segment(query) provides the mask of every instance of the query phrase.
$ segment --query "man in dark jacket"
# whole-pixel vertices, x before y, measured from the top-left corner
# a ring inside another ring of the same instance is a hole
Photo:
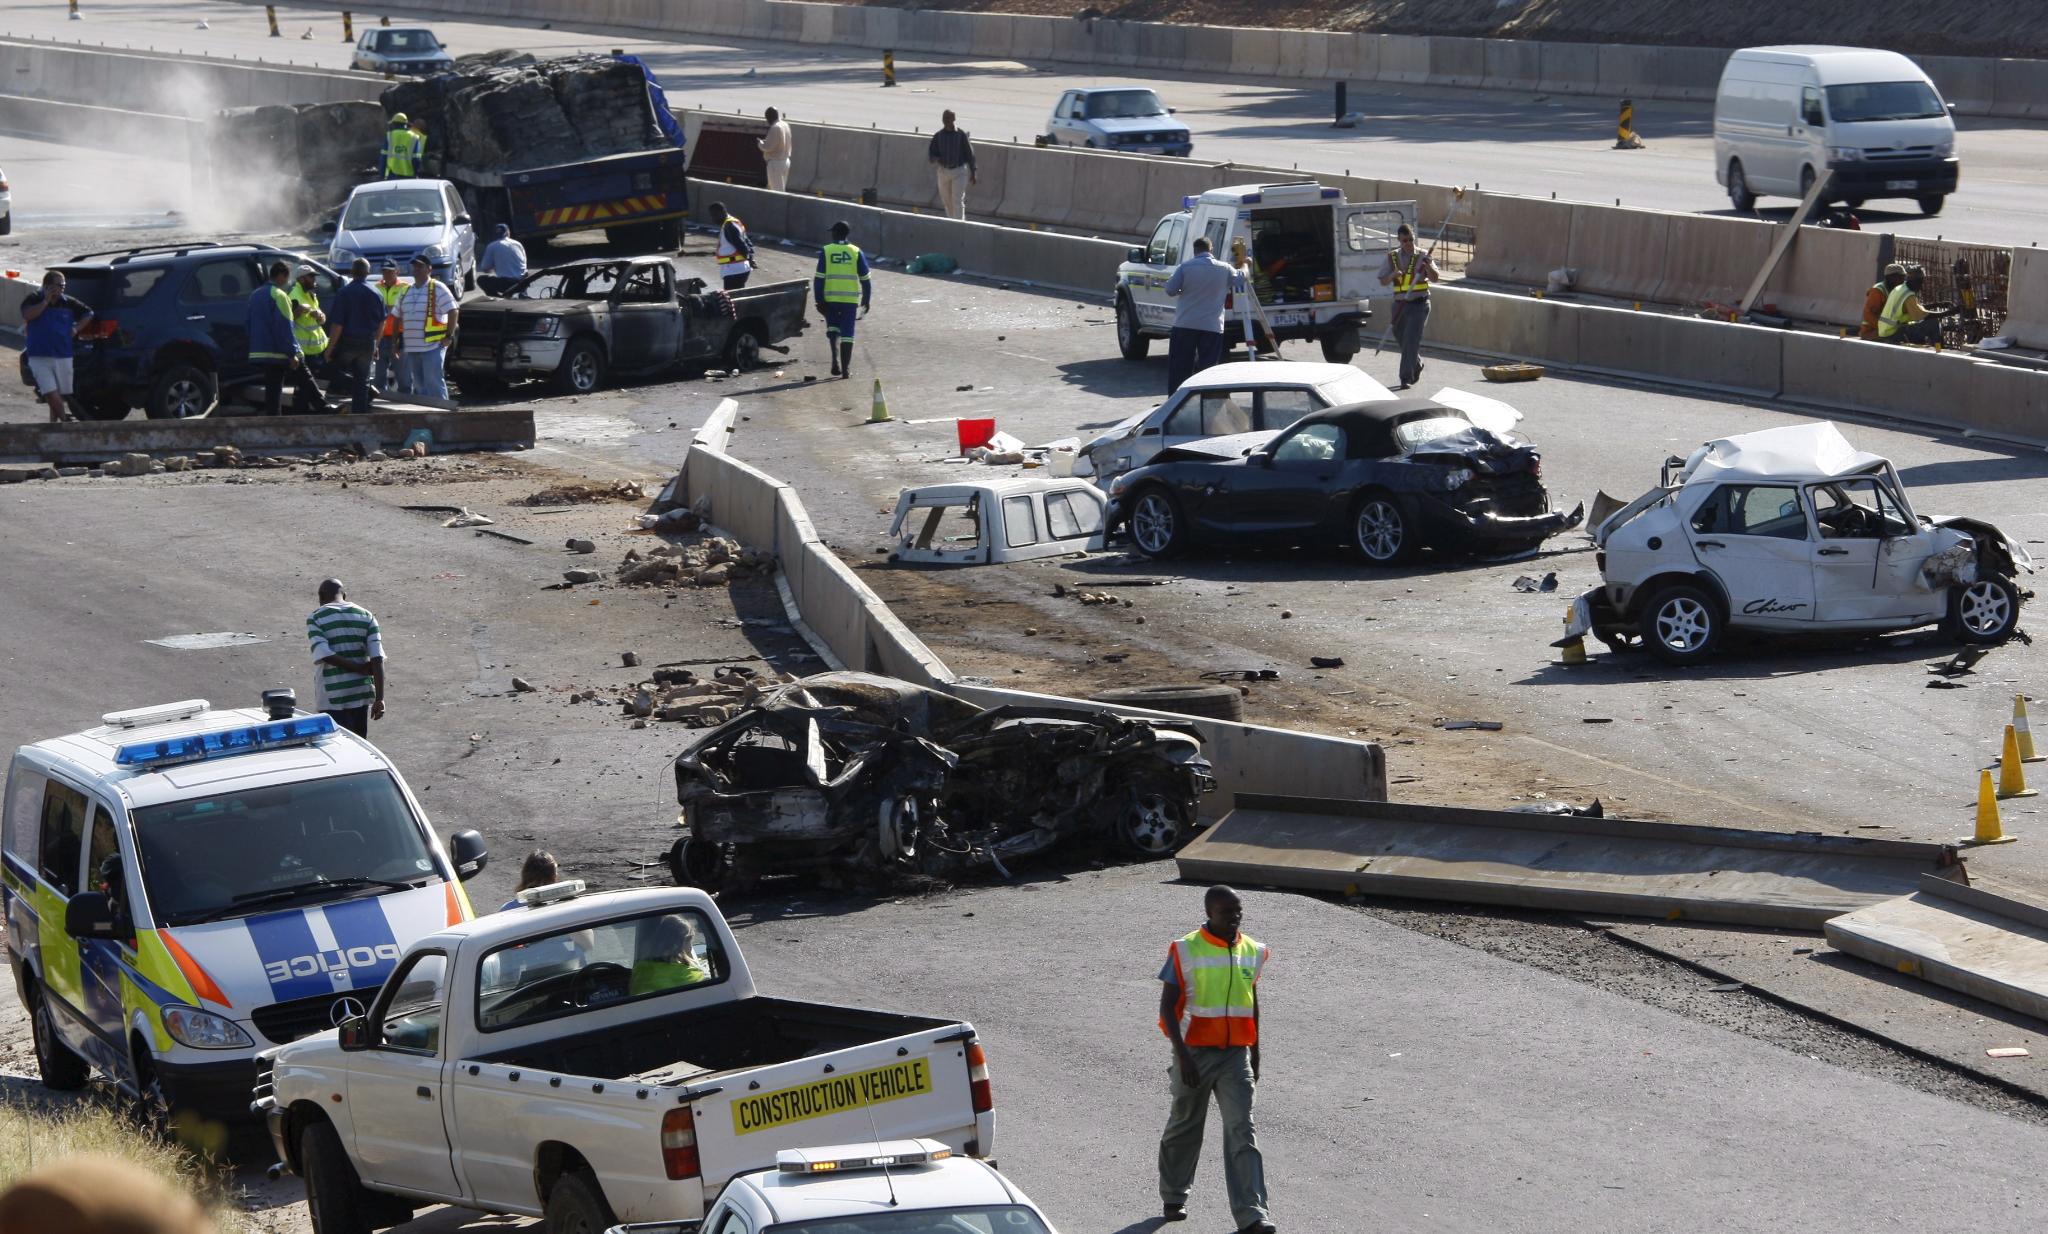
[[[288,375],[294,379],[294,412],[301,414],[320,414],[327,410],[324,397],[307,367],[295,333],[291,302],[287,289],[291,275],[291,265],[280,259],[270,264],[268,282],[253,293],[247,305],[247,330],[250,361],[265,375],[265,414],[275,416],[281,413],[283,385]]]
[[[369,282],[370,264],[365,258],[357,257],[350,267],[351,280],[338,292],[330,321],[336,330],[333,352],[336,370],[347,383],[354,413],[367,415],[371,410],[370,376],[385,315],[384,299]]]

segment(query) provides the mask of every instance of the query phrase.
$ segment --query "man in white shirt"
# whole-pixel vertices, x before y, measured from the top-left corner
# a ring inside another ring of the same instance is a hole
[[[433,278],[430,261],[422,254],[411,261],[413,285],[400,299],[397,312],[402,324],[402,357],[411,392],[444,401],[449,397],[445,377],[445,351],[454,341],[457,323],[458,299],[448,286]]]
[[[527,274],[527,254],[520,243],[511,238],[509,224],[499,223],[495,230],[495,237],[485,248],[478,261],[478,286],[487,294],[494,296],[501,295]]]
[[[781,117],[777,108],[769,107],[764,114],[768,126],[766,134],[758,143],[764,159],[768,186],[772,191],[786,192],[791,159],[792,137],[790,127]]]

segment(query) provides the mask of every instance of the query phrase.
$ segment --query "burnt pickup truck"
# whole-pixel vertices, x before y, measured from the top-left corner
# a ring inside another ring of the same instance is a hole
[[[727,292],[709,288],[701,278],[680,278],[664,255],[616,259],[591,259],[540,269],[513,286],[504,296],[469,300],[462,305],[457,347],[447,366],[458,381],[468,378],[504,382],[547,377],[564,393],[585,394],[600,388],[609,376],[643,376],[716,367],[746,369],[756,366],[764,349],[786,350],[779,345],[806,329],[807,282],[796,280]]]

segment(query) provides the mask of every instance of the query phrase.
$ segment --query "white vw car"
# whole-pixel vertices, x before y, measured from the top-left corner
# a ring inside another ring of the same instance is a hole
[[[1916,514],[1890,461],[1853,448],[1832,424],[1811,422],[1710,441],[1686,459],[1668,459],[1660,485],[1597,523],[1592,531],[1603,584],[1576,599],[1563,644],[1590,633],[1615,650],[1642,644],[1668,663],[1691,664],[1711,655],[1729,628],[1774,632],[1888,632],[1938,623],[1964,643],[1998,643],[2012,635],[2025,597],[2016,576],[2034,569],[2026,551],[1989,523],[1958,517],[1933,518]]]

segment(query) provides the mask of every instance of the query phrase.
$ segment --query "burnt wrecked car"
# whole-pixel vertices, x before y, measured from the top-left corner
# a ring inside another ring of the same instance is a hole
[[[1118,476],[1111,486],[1110,532],[1124,530],[1140,555],[1161,559],[1199,548],[1345,544],[1368,565],[1383,567],[1408,563],[1423,546],[1493,556],[1527,551],[1580,523],[1583,510],[1556,511],[1541,480],[1541,452],[1513,430],[1479,427],[1464,411],[1429,399],[1360,402],[1309,414],[1265,444],[1250,448],[1229,438],[1192,442],[1159,452],[1150,463]]]
[[[1125,717],[1083,705],[1009,705],[985,709],[940,691],[873,674],[841,672],[813,676],[776,688],[733,719],[705,733],[674,762],[684,833],[668,854],[675,881],[709,890],[745,889],[762,875],[806,870],[862,876],[909,874],[943,877],[1034,855],[1078,837],[1104,841],[1134,856],[1157,857],[1172,853],[1196,826],[1198,801],[1216,785],[1192,724]]]

